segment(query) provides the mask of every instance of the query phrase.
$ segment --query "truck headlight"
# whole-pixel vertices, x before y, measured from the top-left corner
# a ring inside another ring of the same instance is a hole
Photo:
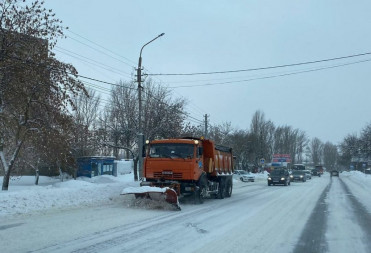
[[[282,181],[286,179],[284,178],[283,176],[281,179]]]
[[[271,177],[268,177],[268,180],[271,180]]]

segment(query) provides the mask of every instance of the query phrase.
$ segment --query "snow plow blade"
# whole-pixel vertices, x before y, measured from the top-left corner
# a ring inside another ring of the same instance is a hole
[[[157,201],[165,201],[171,204],[179,210],[181,210],[178,199],[177,193],[172,189],[168,187],[163,188],[157,187],[145,186],[141,186],[143,187],[130,187],[123,189],[121,195],[134,194],[136,198],[146,198],[151,199]]]

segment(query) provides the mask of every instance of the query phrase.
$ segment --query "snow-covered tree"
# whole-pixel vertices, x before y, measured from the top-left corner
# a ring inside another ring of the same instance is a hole
[[[37,137],[60,130],[59,126],[64,124],[69,105],[73,106],[71,95],[85,89],[76,78],[77,72],[73,66],[56,60],[51,51],[56,44],[58,39],[64,37],[62,22],[56,18],[52,10],[44,9],[44,2],[36,1],[29,4],[20,0],[2,0],[0,4],[0,113],[0,157],[4,175],[2,189],[7,191],[9,184],[9,179],[16,160],[23,146],[31,137],[42,141]]]

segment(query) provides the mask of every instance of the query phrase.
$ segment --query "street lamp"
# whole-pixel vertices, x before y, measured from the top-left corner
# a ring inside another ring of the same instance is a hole
[[[139,175],[141,178],[142,174],[142,165],[143,163],[142,148],[144,144],[144,138],[142,126],[142,109],[141,90],[142,90],[141,81],[142,60],[142,52],[144,47],[160,37],[161,37],[165,34],[163,33],[162,33],[156,37],[142,46],[140,53],[138,64],[137,74],[138,90],[139,109],[138,118],[139,123],[138,124],[138,149],[139,169]]]

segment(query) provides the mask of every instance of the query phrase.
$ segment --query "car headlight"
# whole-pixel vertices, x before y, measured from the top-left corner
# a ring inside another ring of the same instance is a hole
[[[293,175],[290,175],[290,178],[293,178]]]
[[[271,180],[271,177],[268,177],[268,180]]]
[[[303,178],[302,174],[301,176],[300,174],[300,178]]]
[[[284,178],[283,176],[281,179],[282,181],[286,179]]]

